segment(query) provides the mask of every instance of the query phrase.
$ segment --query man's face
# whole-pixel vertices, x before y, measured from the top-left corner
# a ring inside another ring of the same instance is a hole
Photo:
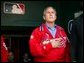
[[[44,14],[44,20],[47,22],[55,22],[56,18],[56,11],[51,7],[47,8],[47,9]]]

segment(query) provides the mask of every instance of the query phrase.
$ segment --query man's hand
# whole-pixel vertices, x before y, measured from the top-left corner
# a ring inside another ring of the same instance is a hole
[[[56,39],[45,40],[41,43],[44,45],[48,44],[49,43],[53,44],[54,47],[54,43],[57,47],[59,41],[61,41],[61,38],[58,38]],[[57,43],[56,44],[56,42],[57,42]]]
[[[53,48],[55,48],[60,47],[61,43],[60,40],[61,42],[61,38],[56,38],[58,39],[54,39],[50,40],[50,42]]]
[[[53,48],[56,48],[59,47],[57,48],[61,47],[65,47],[66,45],[65,44],[65,40],[64,42],[62,38],[58,38],[50,40],[50,42]]]
[[[45,45],[51,42],[48,40],[46,40],[41,43],[44,45]]]
[[[52,39],[43,41],[42,44],[44,45],[48,45],[46,44],[51,43],[52,47],[55,48],[64,47],[65,45],[65,41],[64,43],[62,38],[55,38],[57,39]]]

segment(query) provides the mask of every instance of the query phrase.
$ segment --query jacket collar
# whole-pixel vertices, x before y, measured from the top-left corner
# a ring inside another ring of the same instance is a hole
[[[47,33],[53,38],[52,34],[51,34],[47,28],[46,24],[44,22],[42,25],[43,27],[43,31],[44,29],[45,33]],[[55,28],[58,28],[56,26],[58,25],[55,25]],[[57,34],[57,33],[56,31],[55,38]],[[58,32],[58,29],[57,30]]]

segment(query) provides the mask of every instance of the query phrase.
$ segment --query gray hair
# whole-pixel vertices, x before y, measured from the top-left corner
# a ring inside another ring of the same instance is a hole
[[[46,11],[48,8],[52,8],[55,12],[56,13],[55,7],[54,9],[52,6],[49,6],[45,8],[43,12],[43,16],[44,16]]]

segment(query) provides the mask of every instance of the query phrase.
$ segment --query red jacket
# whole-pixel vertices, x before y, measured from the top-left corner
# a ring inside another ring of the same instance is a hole
[[[5,39],[3,35],[1,35],[1,62],[8,62],[8,51],[5,43]]]
[[[69,47],[70,47],[69,43],[67,39],[64,39],[64,37],[67,37],[63,29],[64,28],[59,27],[61,26],[56,26],[57,30],[55,37],[55,38],[52,37],[52,36],[46,27],[46,25],[45,24],[41,24],[43,25],[39,27],[34,30],[30,38],[30,42],[29,43],[30,47],[30,51],[33,57],[34,57],[34,61],[39,62],[70,62],[71,58],[70,60],[70,51]],[[44,37],[44,40],[46,38],[50,39],[54,39],[61,37],[60,38],[62,37],[66,42],[65,43],[66,47],[54,48],[53,49],[51,43],[49,43],[46,45],[42,45],[41,43]],[[48,36],[45,36],[46,35]]]

